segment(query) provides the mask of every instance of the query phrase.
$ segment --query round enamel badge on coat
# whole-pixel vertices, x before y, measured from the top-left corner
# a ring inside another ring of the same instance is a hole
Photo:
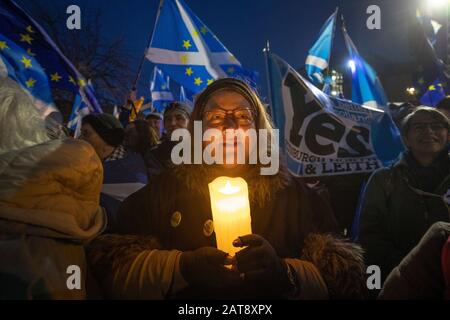
[[[171,226],[175,228],[178,227],[181,222],[182,216],[180,212],[178,211],[176,211],[172,214],[171,219]]]
[[[203,232],[206,237],[207,237],[211,236],[214,231],[213,221],[210,219],[208,219],[204,224],[203,228]]]

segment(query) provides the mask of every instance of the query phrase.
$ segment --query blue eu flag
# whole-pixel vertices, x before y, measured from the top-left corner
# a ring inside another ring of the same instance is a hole
[[[197,93],[218,78],[231,77],[241,78],[254,87],[256,82],[256,73],[243,68],[240,63],[233,54],[229,52],[226,48],[204,23],[190,10],[182,0],[165,0],[157,19],[151,43],[147,53],[147,58],[159,67],[175,81],[193,93]]]
[[[81,97],[93,112],[102,112],[91,89],[87,84],[86,80],[76,69],[70,61],[66,58],[40,25],[12,0],[1,0],[0,5],[0,76],[7,76],[13,79],[31,94],[35,99],[38,108],[42,105],[41,114],[46,115],[54,109],[51,92],[51,88],[57,88],[69,91]]]

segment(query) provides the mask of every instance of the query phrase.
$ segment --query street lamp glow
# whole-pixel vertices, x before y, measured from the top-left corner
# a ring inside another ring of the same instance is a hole
[[[438,8],[443,6],[447,4],[448,2],[448,0],[427,0],[428,7],[431,8]]]
[[[354,60],[349,60],[348,62],[348,66],[351,70],[352,73],[355,73],[356,69],[356,65]]]

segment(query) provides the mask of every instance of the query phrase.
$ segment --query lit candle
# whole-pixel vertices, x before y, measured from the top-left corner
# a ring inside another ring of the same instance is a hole
[[[251,234],[251,221],[247,182],[241,178],[219,177],[207,185],[209,186],[211,205],[214,227],[216,238],[217,248],[233,256],[238,251],[242,248],[235,248],[231,243],[240,236]]]

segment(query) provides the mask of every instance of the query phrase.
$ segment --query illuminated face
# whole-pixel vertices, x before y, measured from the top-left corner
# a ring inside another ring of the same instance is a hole
[[[240,129],[245,132],[250,129],[255,129],[255,115],[254,108],[244,96],[234,91],[223,90],[212,94],[205,106],[205,110],[203,116],[203,129],[204,133],[208,129],[217,129],[222,132],[223,146],[223,154],[225,166],[229,168],[237,167],[237,149],[239,145],[245,150],[245,156],[246,164],[249,157],[249,147],[248,138],[242,141],[239,138],[227,143],[226,138],[226,129],[232,129],[236,130]],[[226,163],[227,154],[231,154],[231,158],[234,159],[233,163]],[[204,148],[211,142],[207,141],[202,144]]]
[[[421,113],[419,113],[410,120],[410,126],[405,138],[405,143],[414,155],[419,154],[428,154],[437,156],[446,146],[449,140],[449,132],[444,123],[437,121],[432,115]]]
[[[167,134],[170,136],[174,130],[179,129],[183,129],[187,128],[189,121],[189,119],[186,114],[180,111],[172,111],[174,112],[170,112],[164,116],[164,126]]]

